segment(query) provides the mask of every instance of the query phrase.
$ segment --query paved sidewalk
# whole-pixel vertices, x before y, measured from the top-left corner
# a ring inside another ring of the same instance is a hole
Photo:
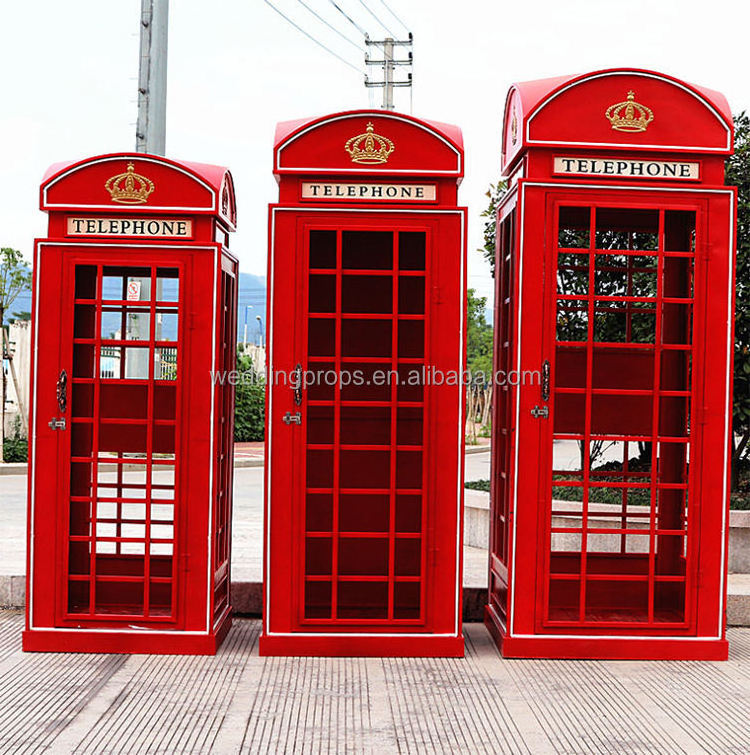
[[[750,629],[730,629],[730,661],[724,663],[690,662],[516,661],[501,659],[482,624],[466,625],[466,659],[292,658],[260,658],[257,654],[258,620],[237,620],[217,657],[24,654],[20,651],[21,615],[0,611],[0,753],[269,753],[613,753],[750,753]]]

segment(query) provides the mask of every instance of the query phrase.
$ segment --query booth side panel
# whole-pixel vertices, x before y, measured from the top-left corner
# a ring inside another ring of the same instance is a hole
[[[511,538],[513,485],[514,487],[515,407],[517,388],[512,380],[504,379],[515,364],[517,343],[516,330],[518,227],[518,194],[514,191],[498,211],[495,259],[495,301],[493,365],[493,402],[491,466],[489,569],[489,602],[494,610],[487,616],[497,616],[497,620],[507,625],[509,610],[509,583],[513,544]]]
[[[705,287],[707,335],[705,342],[705,363],[703,379],[703,390],[693,411],[699,422],[703,455],[701,466],[702,484],[698,492],[700,511],[700,572],[698,576],[698,636],[724,636],[725,624],[728,520],[731,464],[733,333],[734,295],[734,251],[735,195],[730,188],[725,195],[714,196],[708,203],[705,258],[706,283]]]
[[[430,447],[425,450],[429,457],[428,478],[429,501],[424,501],[435,520],[431,536],[434,546],[427,573],[432,582],[428,604],[433,612],[431,631],[460,633],[462,524],[463,518],[463,467],[465,396],[463,380],[451,380],[451,373],[462,376],[465,365],[465,321],[466,301],[462,216],[442,218],[433,228],[429,313],[430,338],[428,364],[451,382],[444,385],[427,386],[426,392],[430,397]],[[448,595],[455,596],[455,603],[446,599]]]
[[[213,304],[216,281],[215,270],[217,249],[194,251],[186,263],[183,329],[186,334],[183,360],[182,423],[179,445],[183,460],[182,471],[183,492],[181,499],[185,509],[180,516],[182,532],[179,542],[183,549],[178,556],[184,623],[185,630],[211,631],[211,539],[206,537],[210,527],[214,502],[210,480],[215,446],[212,419],[216,411],[211,371],[217,369],[215,358],[215,325],[216,311]]]
[[[291,213],[275,212],[272,207],[270,220],[271,234],[271,246],[269,254],[267,340],[268,346],[267,359],[269,383],[267,389],[266,432],[267,453],[266,458],[266,561],[264,565],[264,590],[265,594],[264,619],[264,633],[290,630],[294,621],[292,610],[294,583],[295,554],[289,552],[289,532],[298,531],[299,523],[293,520],[293,488],[295,476],[300,475],[295,463],[293,435],[300,428],[284,424],[282,418],[286,412],[293,411],[293,391],[283,378],[293,371],[298,350],[295,343],[296,301],[297,245],[295,216]],[[267,610],[269,605],[274,605],[272,614]]]
[[[511,533],[513,545],[511,585],[513,605],[509,628],[512,633],[533,633],[538,598],[537,583],[539,567],[538,553],[543,552],[539,522],[544,503],[541,499],[540,475],[544,474],[544,461],[539,458],[536,449],[540,449],[544,419],[533,418],[531,411],[540,401],[539,371],[543,360],[542,335],[544,328],[544,309],[542,302],[545,279],[545,212],[544,193],[528,190],[524,195],[519,222],[517,325],[516,361],[511,368],[517,372],[518,382],[514,421],[516,434],[513,465],[515,473],[513,507],[514,520]]]
[[[49,428],[47,421],[59,415],[55,385],[58,378],[60,355],[60,283],[62,279],[62,256],[59,250],[37,241],[34,271],[32,318],[32,358],[30,382],[31,388],[30,414],[29,497],[27,544],[27,624],[29,628],[51,626],[55,624],[55,603],[59,599],[56,574],[62,569],[63,555],[57,551],[59,518],[57,489],[60,482],[60,432]],[[40,302],[45,302],[44,320],[40,318]]]
[[[213,488],[214,504],[212,523],[213,532],[212,577],[212,622],[215,627],[228,610],[230,601],[231,543],[231,524],[232,502],[235,386],[232,371],[236,369],[237,262],[224,251],[218,261],[217,274],[216,324],[217,350],[215,356],[219,376],[214,382],[214,398],[216,409],[213,426],[215,449],[213,456],[214,472]]]

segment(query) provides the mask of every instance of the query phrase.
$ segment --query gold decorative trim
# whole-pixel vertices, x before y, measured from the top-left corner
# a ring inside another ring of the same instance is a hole
[[[113,202],[128,204],[137,204],[146,203],[150,194],[154,191],[155,185],[149,178],[135,173],[134,162],[128,162],[126,172],[113,176],[106,181],[105,188],[109,193]]]
[[[627,95],[627,100],[612,105],[606,110],[605,115],[610,122],[613,130],[629,132],[643,132],[654,119],[653,111],[646,106],[639,103],[634,100],[635,95],[633,90],[630,90]]]
[[[352,162],[363,164],[381,164],[386,162],[395,149],[394,143],[387,138],[374,133],[373,122],[368,122],[366,129],[366,133],[360,134],[348,140],[345,145],[345,149],[351,157]]]

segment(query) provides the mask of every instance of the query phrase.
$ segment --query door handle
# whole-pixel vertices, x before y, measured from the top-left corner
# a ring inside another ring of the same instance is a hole
[[[302,367],[300,363],[298,363],[295,368],[294,373],[294,380],[293,384],[294,396],[294,401],[296,406],[301,406],[302,402]]]
[[[60,373],[56,386],[56,395],[59,412],[62,414],[66,414],[67,404],[67,373],[64,368]]]
[[[66,430],[66,421],[64,417],[60,418],[55,417],[48,422],[48,426],[53,430]]]
[[[542,364],[541,377],[541,395],[542,401],[549,401],[550,395],[550,364],[549,360],[545,360]]]
[[[286,412],[282,419],[285,424],[289,425],[294,424],[301,425],[302,421],[301,412],[290,413],[292,412]]]
[[[531,415],[536,419],[543,418],[548,418],[549,414],[549,407],[546,405],[540,407],[536,404],[530,411]]]

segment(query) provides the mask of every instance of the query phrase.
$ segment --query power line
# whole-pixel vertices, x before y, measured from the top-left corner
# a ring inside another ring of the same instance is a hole
[[[385,0],[378,0],[383,6],[398,23],[402,26],[405,31],[409,31],[408,27],[401,20],[391,9],[386,3]]]
[[[360,4],[379,25],[383,27],[388,34],[393,37],[398,36],[392,32],[373,12],[365,3],[364,0],[357,0]]]
[[[336,53],[299,26],[268,0],[264,0],[264,2],[289,23],[309,39],[335,57],[340,61],[360,74],[360,69]]]
[[[359,31],[363,36],[367,36],[367,32],[360,26],[339,6],[335,0],[329,0],[330,3]]]
[[[333,31],[340,37],[353,46],[360,52],[362,51],[361,45],[356,43],[322,17],[303,0],[296,0],[304,7],[324,24]]]

